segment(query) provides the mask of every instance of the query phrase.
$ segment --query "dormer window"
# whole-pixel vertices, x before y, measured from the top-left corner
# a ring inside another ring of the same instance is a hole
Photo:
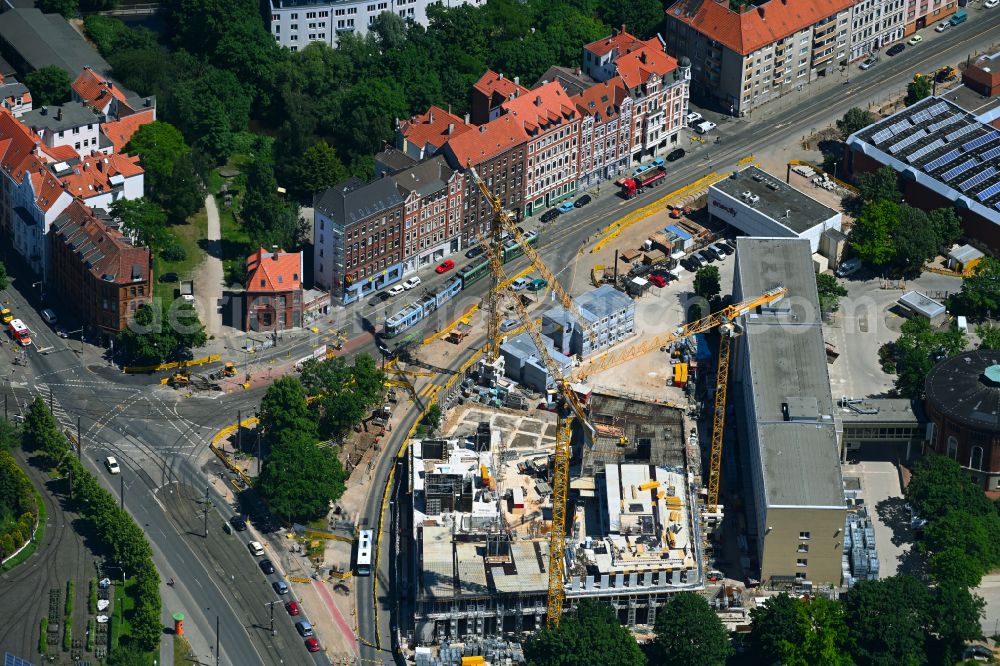
[[[260,282],[260,287],[263,288],[265,287],[266,283],[265,279],[261,279]]]

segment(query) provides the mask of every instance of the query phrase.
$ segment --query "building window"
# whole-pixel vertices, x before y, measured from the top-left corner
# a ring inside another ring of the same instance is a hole
[[[809,540],[811,537],[811,533],[807,531],[804,531],[799,533],[799,539],[802,540]]]
[[[957,461],[958,440],[953,436],[949,436],[947,442],[947,456]]]
[[[796,565],[799,567],[806,567],[807,565],[807,559],[803,558],[798,558],[796,561]]]
[[[797,548],[797,552],[802,553],[808,553],[809,551],[809,546],[806,544],[799,544]]]
[[[983,448],[979,446],[973,446],[971,452],[969,465],[971,469],[982,470],[983,458]]]

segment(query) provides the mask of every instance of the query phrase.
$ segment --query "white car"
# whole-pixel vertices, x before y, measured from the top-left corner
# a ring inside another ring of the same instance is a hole
[[[877,59],[873,57],[869,57],[861,63],[860,68],[862,70],[867,70],[874,66],[877,62]]]
[[[400,285],[394,285],[388,289],[387,293],[391,296],[395,296],[404,292],[405,290],[404,286]]]
[[[403,282],[402,286],[404,290],[409,290],[421,284],[421,279],[419,276],[415,276]]]
[[[697,112],[689,112],[685,117],[686,124],[690,127],[694,127],[699,121],[703,120],[703,116]]]
[[[716,123],[709,121],[702,121],[695,126],[696,132],[700,134],[706,134],[717,127]]]
[[[910,46],[915,45],[921,42],[923,38],[918,34],[914,34],[907,42]],[[1000,2],[1000,0],[992,0],[994,2]],[[991,0],[987,0],[987,2],[991,1]]]
[[[992,8],[997,7],[999,3],[1000,5],[1000,0],[986,0],[983,4],[984,9],[985,8]]]
[[[530,282],[530,281],[525,278],[521,277],[516,279],[511,283],[510,288],[514,291],[520,291],[526,288]]]
[[[942,21],[935,27],[935,31],[940,33],[948,29],[951,25],[950,21]]]
[[[112,456],[108,456],[105,460],[105,465],[108,470],[112,475],[120,473],[120,467],[116,459]]]

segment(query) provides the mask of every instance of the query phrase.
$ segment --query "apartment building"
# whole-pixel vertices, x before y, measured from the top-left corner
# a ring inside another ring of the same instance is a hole
[[[99,334],[106,339],[116,335],[126,327],[139,305],[148,302],[151,296],[151,269],[149,248],[136,246],[121,232],[103,210],[90,208],[76,199],[54,221],[49,236],[51,248],[51,274],[49,280],[50,293],[57,295],[66,307],[79,317],[87,335]]]
[[[905,34],[905,7],[907,0],[862,0],[854,4],[851,20],[849,61],[854,61],[875,53],[882,48],[903,38]]]
[[[260,247],[246,259],[247,280],[245,297],[244,330],[258,332],[275,332],[302,326],[303,308],[303,257],[301,252],[290,253],[275,247],[270,251]]]
[[[905,36],[948,18],[958,10],[959,4],[956,0],[906,0],[905,17]]]
[[[440,107],[432,105],[425,114],[417,114],[404,121],[396,121],[396,148],[415,160],[422,160],[436,154],[451,138],[475,128],[470,123],[468,114],[462,118]]]
[[[25,85],[21,83],[12,75],[5,76],[0,73],[0,105],[9,110],[15,117],[19,117],[24,113],[31,110],[32,106],[32,101],[30,92]]]
[[[716,99],[734,116],[750,114],[753,109],[824,76],[837,75],[839,63],[849,58],[855,0],[771,0],[757,6],[734,11],[727,2],[716,0],[678,0],[667,9],[665,42],[668,52],[689,57],[692,64],[691,85],[704,96]]]
[[[525,188],[529,137],[522,122],[514,115],[506,114],[488,123],[449,139],[445,145],[442,153],[452,169],[464,170],[471,166],[475,167],[489,189],[501,199],[507,209],[520,216],[525,206]],[[477,233],[488,234],[493,214],[489,201],[482,195],[471,178],[465,178],[462,224],[460,230],[462,248],[477,244]]]
[[[528,93],[529,89],[521,86],[518,77],[511,78],[505,78],[503,74],[489,70],[473,85],[471,93],[471,122],[476,125],[482,125],[499,117],[504,112],[503,103]]]
[[[592,85],[573,98],[581,115],[579,166],[579,180],[581,188],[587,188],[597,184],[602,180],[615,178],[619,172],[627,171],[629,163],[632,143],[631,134],[632,125],[631,120],[633,103],[619,77]]]
[[[450,168],[444,157],[439,155],[428,159],[390,176],[395,183],[404,201],[403,272],[407,273],[437,261],[461,249],[461,228],[463,216],[464,180],[462,172]]]
[[[336,46],[341,35],[348,33],[364,35],[377,16],[384,12],[392,12],[405,20],[428,26],[427,7],[434,5],[453,7],[468,4],[477,6],[485,4],[486,0],[270,0],[271,19],[270,28],[276,42],[292,51],[296,51],[315,41],[323,42],[331,46]]]
[[[659,35],[648,40],[640,40],[626,31],[623,26],[608,38],[587,44],[583,50],[583,73],[598,82],[620,81],[632,102],[628,115],[629,154],[632,160],[638,162],[643,157],[662,152],[669,145],[677,142],[680,130],[684,125],[690,91],[690,67],[686,60],[680,63],[666,52],[666,44]],[[619,122],[620,140],[626,134]],[[623,109],[622,113],[623,123],[626,115]]]

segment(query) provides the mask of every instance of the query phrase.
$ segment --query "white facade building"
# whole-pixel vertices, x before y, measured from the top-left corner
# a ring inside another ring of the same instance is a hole
[[[426,8],[437,3],[449,7],[469,4],[478,5],[485,4],[485,0],[270,0],[271,16],[270,28],[275,40],[282,46],[296,51],[314,41],[321,41],[336,47],[340,35],[346,33],[365,34],[376,16],[384,12],[392,12],[404,19],[426,26],[427,22]]]
[[[862,0],[853,6],[849,61],[857,60],[902,39],[904,35],[906,14],[905,10],[906,0]]]

